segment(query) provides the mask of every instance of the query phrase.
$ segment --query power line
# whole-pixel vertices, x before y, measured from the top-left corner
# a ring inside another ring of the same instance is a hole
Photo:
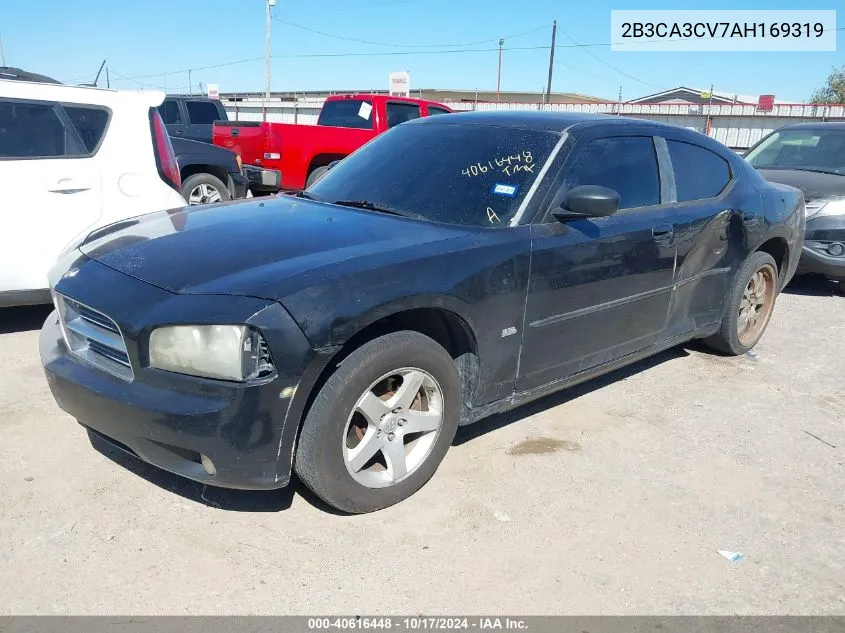
[[[586,47],[582,47],[581,50],[608,67],[620,74],[641,84],[662,90],[663,88],[647,81],[642,80],[625,72],[605,61]],[[581,44],[565,31],[565,30],[561,29],[564,35],[575,44]]]
[[[500,38],[495,38],[465,43],[417,45],[409,44],[400,44],[380,42],[358,39],[336,34],[329,33],[278,18],[274,18],[274,20],[283,24],[299,29],[326,37],[346,41],[371,45],[399,48],[450,48],[472,46],[489,43],[497,42]],[[547,28],[546,26],[541,26],[528,31],[512,35],[508,35],[502,36],[506,39],[513,39],[534,33]]]
[[[145,86],[154,88],[162,90],[166,89],[162,86],[138,81],[136,80],[140,78],[134,78],[123,75],[112,69],[110,69],[110,73],[114,75],[123,80],[130,81],[143,87]]]
[[[272,59],[306,59],[360,57],[408,56],[417,55],[438,55],[492,52],[498,52],[499,47],[488,47],[486,48],[469,48],[436,50],[391,51],[373,52],[319,53],[281,54],[272,55]],[[262,61],[266,58],[262,56],[197,67],[134,76],[122,78],[131,81],[139,79],[162,77],[169,75],[186,73],[189,71],[208,70],[257,61]],[[555,49],[566,49],[596,47],[609,47],[622,42],[601,42],[602,43],[556,44]],[[543,50],[548,51],[551,47],[547,45],[511,47],[504,47],[502,51],[532,51]],[[645,40],[639,43],[643,44],[660,42],[669,43],[685,41],[676,39],[674,40]],[[843,31],[845,27],[839,27],[835,31]],[[700,39],[720,39],[718,38],[696,38]],[[636,82],[640,80],[631,76]],[[614,68],[617,72],[624,73]]]

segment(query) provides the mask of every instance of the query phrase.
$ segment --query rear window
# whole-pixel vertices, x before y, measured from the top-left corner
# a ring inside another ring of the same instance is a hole
[[[94,154],[99,146],[105,134],[109,119],[109,112],[101,108],[81,106],[70,106],[64,105],[64,110],[89,154]]]
[[[325,102],[318,118],[318,125],[360,129],[373,129],[373,109],[372,102],[368,100],[338,100]]]
[[[675,179],[678,202],[699,200],[716,197],[727,187],[731,177],[730,168],[726,160],[711,151],[693,144],[682,142],[667,140],[667,144],[672,163]]]
[[[452,113],[450,111],[439,107],[432,106],[428,106],[429,117],[430,116]]]
[[[216,105],[207,101],[187,101],[186,103],[190,124],[212,124],[217,120],[221,120],[222,118]]]
[[[0,158],[22,159],[49,158],[85,155],[75,138],[69,136],[65,127],[57,112],[57,105],[53,103],[22,103],[0,99]]]

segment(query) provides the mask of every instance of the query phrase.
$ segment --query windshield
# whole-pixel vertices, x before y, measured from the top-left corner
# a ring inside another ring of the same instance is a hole
[[[408,215],[439,222],[493,228],[505,227],[516,213],[560,137],[555,133],[477,125],[411,123],[399,126],[380,136],[340,163],[308,190],[323,201],[363,201]]]
[[[798,169],[845,174],[845,129],[793,129],[773,133],[745,156],[746,160],[755,168],[766,169]]]

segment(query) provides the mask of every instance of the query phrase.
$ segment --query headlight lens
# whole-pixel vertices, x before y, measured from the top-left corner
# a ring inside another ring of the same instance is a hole
[[[157,328],[151,333],[149,345],[149,361],[151,367],[196,376],[237,381],[245,381],[272,373],[273,365],[266,342],[258,331],[248,326],[240,325],[182,325]]]
[[[806,214],[807,220],[818,217],[845,215],[845,197],[839,198],[819,198],[811,200],[805,204]]]

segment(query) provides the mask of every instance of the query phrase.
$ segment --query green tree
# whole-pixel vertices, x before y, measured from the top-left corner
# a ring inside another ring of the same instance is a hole
[[[845,66],[838,68],[833,68],[823,87],[814,91],[811,97],[811,102],[815,104],[845,104]]]

